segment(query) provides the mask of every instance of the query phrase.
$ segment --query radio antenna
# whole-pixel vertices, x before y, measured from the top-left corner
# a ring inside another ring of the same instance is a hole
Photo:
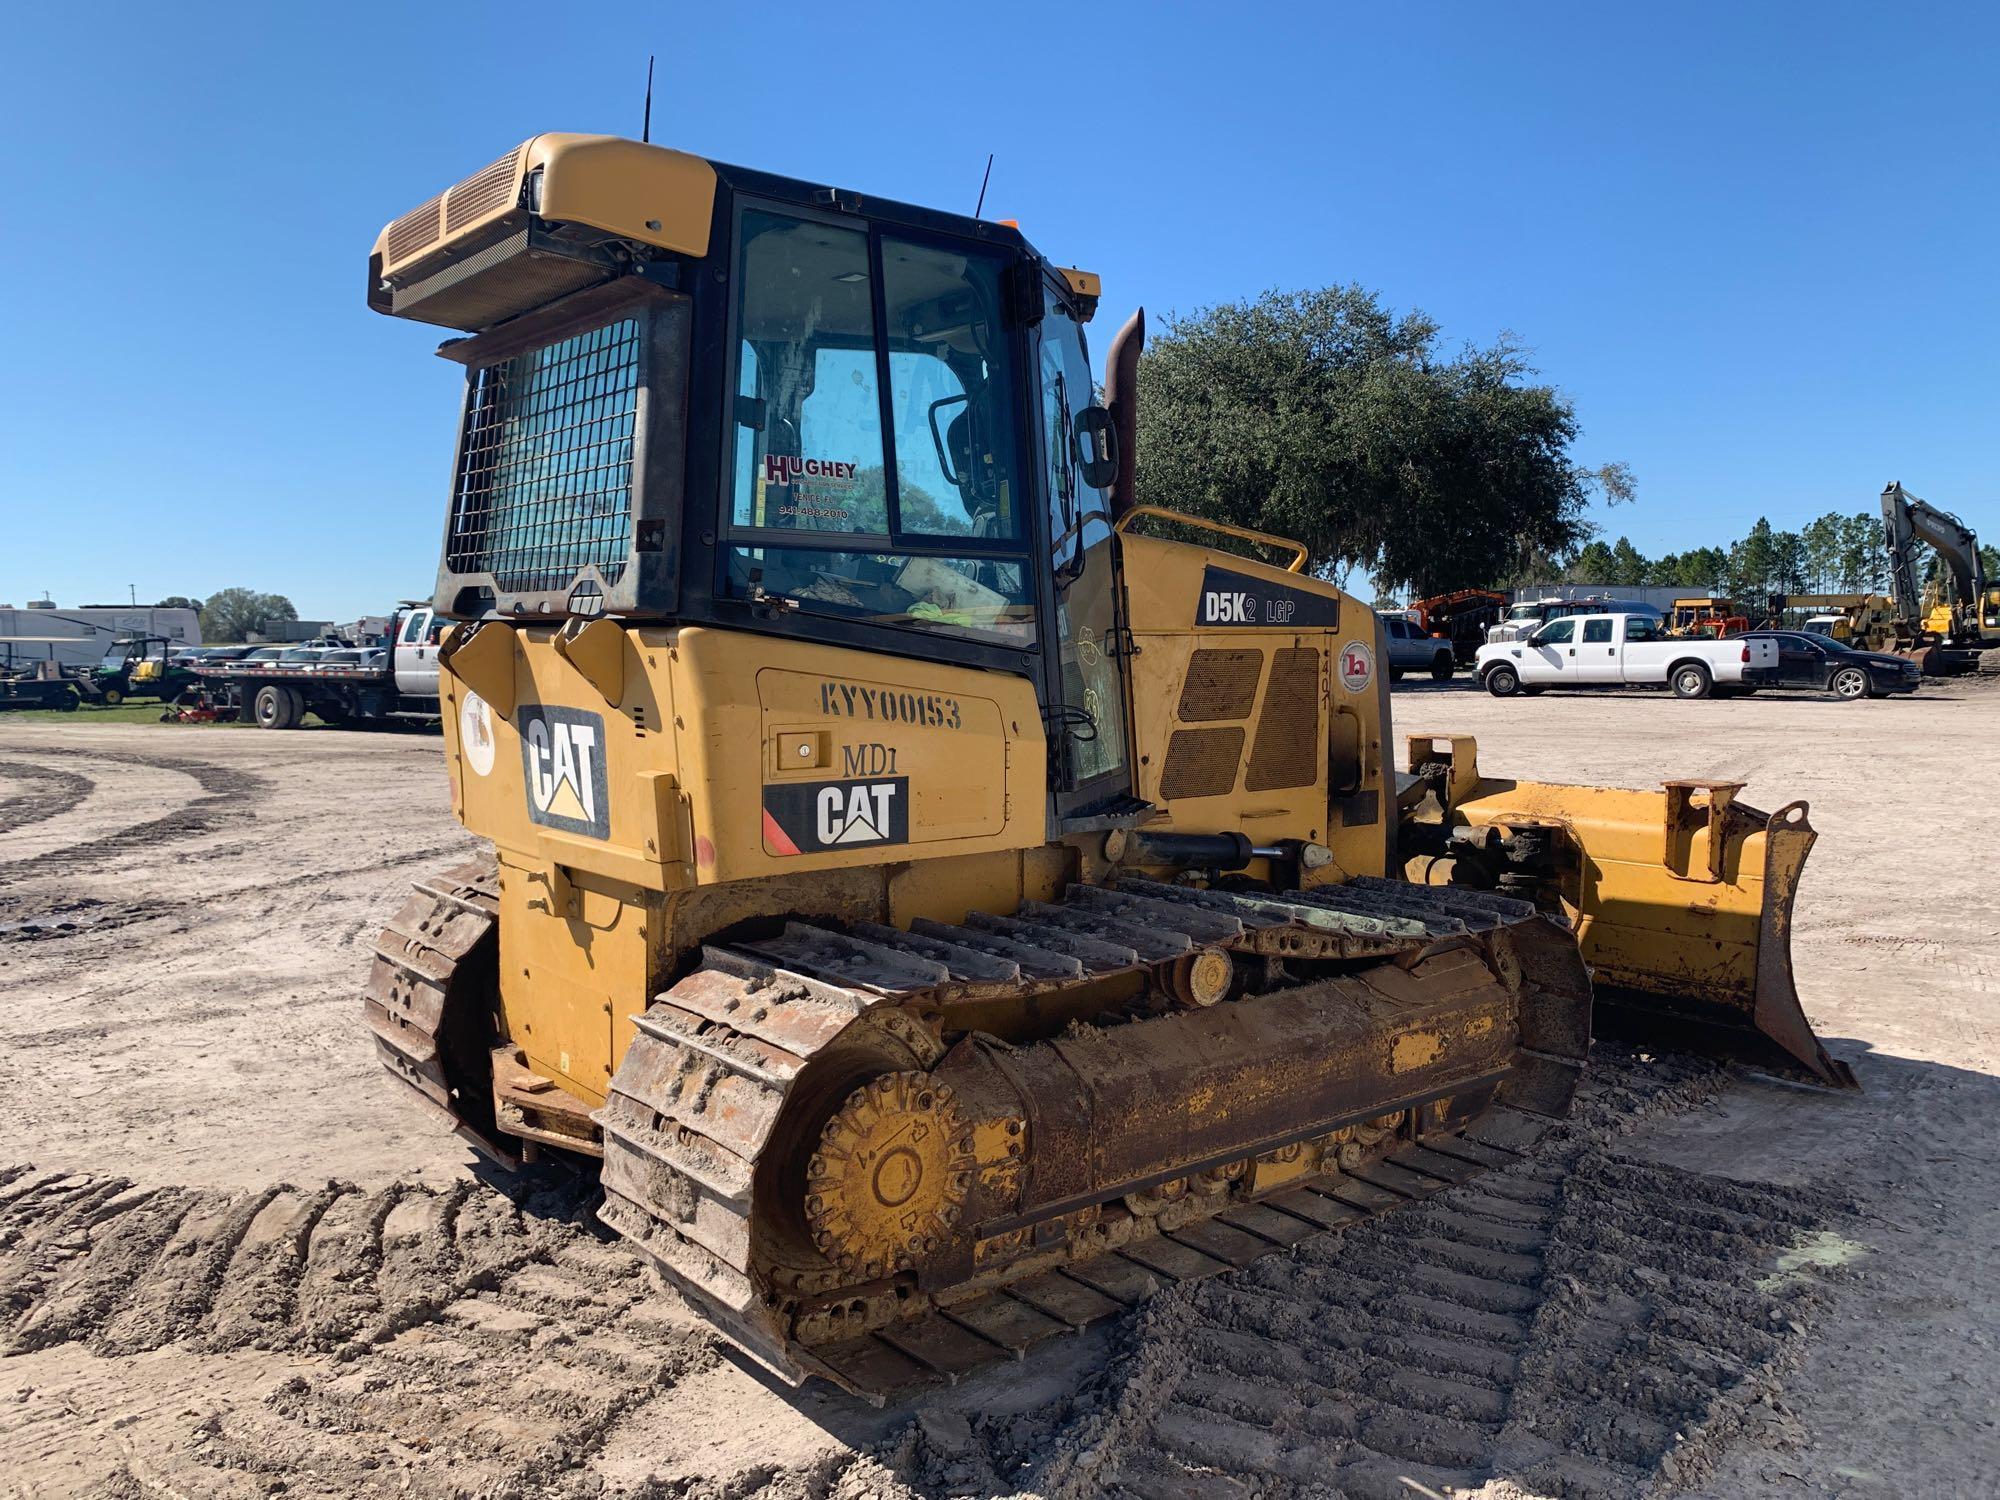
[[[655,55],[649,54],[647,79],[642,127],[642,143],[650,143],[650,122],[653,88]]]
[[[989,181],[994,158],[994,154],[990,152],[982,180],[975,211],[974,217],[977,218],[983,208],[983,202]]]

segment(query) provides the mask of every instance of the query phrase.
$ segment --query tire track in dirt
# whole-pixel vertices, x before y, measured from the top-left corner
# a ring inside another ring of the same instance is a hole
[[[216,763],[169,757],[50,747],[35,754],[82,757],[95,764],[114,764],[181,773],[195,780],[203,795],[165,815],[143,820],[75,844],[50,849],[14,863],[9,872],[13,878],[55,870],[70,873],[80,866],[98,863],[108,857],[179,842],[228,827],[227,813],[238,820],[265,799],[268,783],[254,773]]]
[[[0,802],[0,833],[12,832],[52,816],[81,802],[96,785],[89,777],[21,760],[0,760],[0,770],[31,785],[29,790]]]
[[[593,1238],[582,1225],[587,1198],[579,1184],[519,1185],[520,1199],[467,1180],[442,1191],[400,1182],[369,1192],[338,1181],[310,1191],[282,1185],[248,1193],[136,1185],[125,1178],[0,1168],[0,1356],[75,1340],[104,1355],[134,1354],[186,1339],[213,1351],[243,1347],[333,1349],[376,1342],[436,1316],[451,1300],[489,1289],[521,1266],[549,1261],[573,1242]]]
[[[306,1361],[260,1404],[238,1404],[210,1419],[173,1482],[285,1476],[292,1491],[344,1494],[538,1494],[589,1458],[624,1411],[720,1358],[715,1339],[656,1291],[637,1260],[584,1228],[593,1197],[575,1182],[523,1180],[511,1195],[468,1180],[439,1191],[403,1182],[370,1192],[337,1182],[306,1191],[283,1185],[247,1193],[137,1187],[126,1179],[0,1167],[0,1356],[24,1355],[72,1341],[103,1357],[138,1356],[177,1343],[195,1358],[251,1349],[323,1357]],[[129,1471],[122,1481],[150,1493]]]
[[[1749,1210],[1729,1184],[1587,1148],[1552,1154],[1425,1205],[1166,1302],[1142,1322],[1144,1403],[1118,1411],[1122,1439],[1089,1477],[1115,1494],[1270,1493],[1299,1492],[1406,1497],[1409,1478],[1443,1493],[1508,1478],[1539,1494],[1636,1497],[1658,1478],[1680,1479],[1744,1408],[1769,1393],[1797,1321],[1802,1291],[1760,1288],[1775,1258],[1817,1220],[1808,1195],[1769,1191]]]

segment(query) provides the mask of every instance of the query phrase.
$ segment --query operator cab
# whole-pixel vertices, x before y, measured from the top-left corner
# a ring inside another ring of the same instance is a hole
[[[384,230],[371,267],[370,303],[382,311],[469,330],[439,351],[466,368],[466,392],[436,609],[446,619],[560,623],[596,615],[757,630],[1031,676],[1048,715],[1062,809],[1114,798],[1130,788],[1110,490],[1118,465],[1082,333],[1096,303],[1096,277],[1051,266],[1013,227],[858,196],[606,137],[542,136]]]

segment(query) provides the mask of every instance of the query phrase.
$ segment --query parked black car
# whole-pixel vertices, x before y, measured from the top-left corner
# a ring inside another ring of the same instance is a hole
[[[1752,631],[1744,639],[1767,638],[1779,646],[1778,686],[1831,692],[1844,699],[1913,692],[1921,683],[1921,670],[1917,663],[1896,655],[1858,650],[1830,637],[1798,631]]]

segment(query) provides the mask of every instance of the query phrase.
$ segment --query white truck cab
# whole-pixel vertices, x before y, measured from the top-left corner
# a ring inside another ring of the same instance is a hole
[[[432,609],[425,605],[407,608],[395,619],[396,631],[392,648],[396,692],[407,697],[436,698],[439,693],[439,673],[437,653],[444,622],[437,620]]]
[[[1474,666],[1483,685],[1496,696],[1538,692],[1547,687],[1590,689],[1647,685],[1669,685],[1678,697],[1701,699],[1716,689],[1754,691],[1757,686],[1778,681],[1779,655],[1770,639],[1677,639],[1665,636],[1657,619],[1637,613],[1574,614],[1549,621],[1521,640],[1488,643],[1479,650]]]

